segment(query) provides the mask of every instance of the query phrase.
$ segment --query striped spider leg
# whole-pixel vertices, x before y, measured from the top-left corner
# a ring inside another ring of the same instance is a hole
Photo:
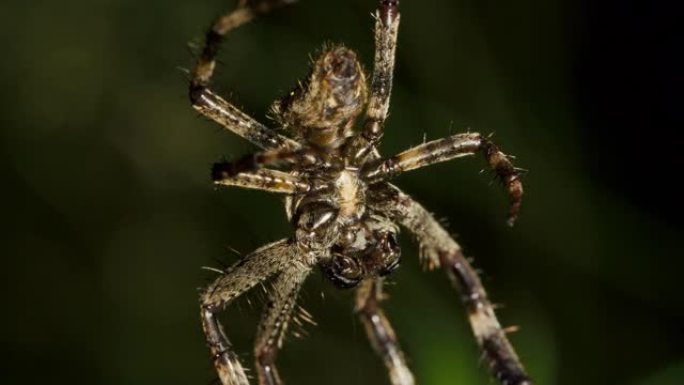
[[[259,147],[273,151],[295,150],[301,148],[301,143],[282,135],[260,123],[211,90],[209,86],[216,64],[216,58],[221,42],[229,32],[254,19],[257,15],[265,13],[275,8],[294,2],[294,0],[271,0],[258,2],[253,5],[248,0],[240,0],[237,9],[219,17],[206,33],[204,46],[192,72],[189,87],[189,96],[193,107],[197,112],[221,125],[226,129],[246,139]],[[225,162],[214,164],[211,177],[217,184],[262,190],[272,192],[293,194],[309,191],[314,188],[296,176],[274,170],[263,169],[256,171],[244,169],[240,174],[236,172],[226,173]]]
[[[383,0],[374,14],[375,22],[375,50],[373,72],[371,80],[370,91],[366,113],[361,133],[348,142],[345,155],[355,164],[362,164],[369,156],[374,159],[377,155],[375,148],[382,136],[385,122],[388,116],[392,87],[400,14],[398,0]]]
[[[442,267],[452,283],[459,292],[468,313],[468,318],[479,346],[494,376],[504,385],[531,385],[532,383],[497,318],[491,303],[477,273],[463,255],[461,247],[425,208],[396,187],[387,183],[380,183],[373,186],[369,201],[369,207],[390,217],[413,235],[418,242],[424,264],[431,268]]]
[[[294,0],[263,0],[253,5],[248,0],[241,0],[236,9],[218,18],[206,33],[204,45],[196,64],[192,71],[189,86],[189,97],[193,107],[196,111],[219,124],[230,131],[265,149],[274,149],[286,147],[293,149],[301,147],[299,143],[266,127],[209,89],[209,85],[216,65],[216,58],[221,43],[227,34],[238,27],[254,19],[257,15],[265,13],[275,8],[294,2]]]
[[[356,292],[356,311],[365,328],[367,335],[376,354],[382,358],[389,375],[392,385],[415,385],[414,377],[407,365],[404,353],[399,345],[396,335],[380,304],[384,297],[382,286],[383,279],[369,279],[361,283]]]
[[[482,153],[490,166],[504,185],[509,195],[510,204],[507,223],[512,227],[519,213],[523,191],[522,185],[519,179],[520,170],[514,167],[507,156],[499,150],[493,142],[478,133],[467,133],[459,134],[425,143],[407,150],[385,160],[372,162],[365,165],[362,173],[370,184],[391,178],[399,173],[454,159],[460,157]]]
[[[293,240],[282,240],[262,247],[229,268],[201,294],[201,310],[202,324],[220,381],[225,385],[249,385],[245,371],[216,317],[218,312],[222,310],[236,298],[258,284],[263,282],[269,278],[275,276],[262,320],[258,328],[255,350],[257,370],[261,384],[280,384],[274,361],[292,312],[299,288],[310,271],[313,264],[310,257]]]

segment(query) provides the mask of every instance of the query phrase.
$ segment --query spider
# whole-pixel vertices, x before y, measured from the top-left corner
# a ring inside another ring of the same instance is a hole
[[[401,258],[397,237],[400,226],[412,234],[420,245],[420,258],[429,269],[441,267],[460,293],[475,337],[494,376],[504,385],[532,385],[530,380],[499,323],[478,275],[464,256],[460,246],[423,206],[387,180],[403,172],[468,155],[481,154],[503,183],[510,198],[508,222],[511,226],[518,215],[523,191],[518,171],[490,139],[477,133],[459,134],[421,144],[391,157],[382,158],[377,150],[388,114],[400,14],[398,0],[381,0],[375,12],[375,55],[370,87],[356,53],[343,45],[327,46],[313,63],[310,74],[287,95],[272,105],[271,112],[280,129],[273,130],[258,122],[209,89],[219,45],[228,32],[264,13],[296,0],[240,0],[236,9],[220,17],[207,32],[204,46],[190,77],[189,96],[194,110],[260,147],[261,151],[230,162],[224,161],[213,164],[212,177],[215,184],[255,189],[284,195],[286,214],[294,229],[294,236],[260,247],[226,270],[201,293],[201,323],[221,385],[248,385],[247,375],[217,318],[218,313],[238,297],[260,283],[270,280],[271,284],[262,318],[258,326],[254,349],[256,370],[260,385],[280,385],[281,381],[275,363],[302,284],[316,267],[338,288],[356,288],[355,310],[364,325],[372,346],[385,363],[392,385],[414,385],[414,379],[392,328],[380,305],[383,298],[383,278],[398,267]],[[363,114],[363,124],[359,130],[354,130],[355,122]]]

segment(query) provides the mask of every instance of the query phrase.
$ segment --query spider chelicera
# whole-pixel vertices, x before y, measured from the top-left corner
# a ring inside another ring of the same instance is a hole
[[[381,157],[377,149],[388,112],[400,15],[397,0],[381,0],[375,14],[375,54],[370,86],[355,52],[341,45],[327,46],[313,64],[310,75],[291,92],[272,106],[272,114],[280,129],[273,130],[258,122],[209,89],[219,44],[228,32],[265,12],[295,0],[240,0],[235,10],[219,18],[207,32],[205,44],[191,76],[189,96],[195,110],[229,130],[260,147],[262,151],[231,162],[214,163],[212,174],[215,184],[256,189],[282,194],[286,197],[286,214],[295,230],[293,236],[261,247],[224,271],[201,295],[202,326],[222,385],[247,385],[248,381],[245,371],[217,319],[217,314],[236,298],[262,282],[272,281],[255,342],[256,368],[260,385],[281,385],[275,362],[302,283],[316,266],[339,288],[356,288],[356,309],[374,349],[383,360],[393,385],[407,385],[415,383],[392,328],[381,307],[383,277],[398,267],[400,255],[397,237],[400,226],[412,234],[420,245],[420,256],[429,268],[442,267],[461,295],[474,335],[493,374],[503,385],[531,385],[530,380],[499,323],[478,275],[464,256],[460,246],[426,209],[388,181],[396,174],[467,155],[481,154],[503,183],[511,200],[507,223],[512,225],[518,214],[523,191],[518,172],[507,157],[487,138],[477,133],[464,133],[425,143],[388,158]],[[366,110],[360,130],[354,130],[356,118]]]

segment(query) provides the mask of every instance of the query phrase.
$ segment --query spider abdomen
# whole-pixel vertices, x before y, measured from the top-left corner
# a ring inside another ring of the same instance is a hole
[[[365,74],[355,52],[343,46],[335,46],[325,50],[313,64],[309,76],[284,98],[275,102],[272,106],[272,113],[281,126],[294,137],[315,147],[332,149],[337,148],[353,135],[353,126],[356,119],[363,109],[367,99],[367,86]]]

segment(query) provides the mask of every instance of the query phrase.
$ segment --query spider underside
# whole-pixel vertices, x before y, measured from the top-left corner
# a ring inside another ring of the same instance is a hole
[[[421,258],[428,269],[442,267],[459,292],[476,339],[494,376],[504,385],[528,385],[532,384],[499,323],[478,276],[464,256],[459,245],[425,208],[387,181],[399,173],[464,156],[480,153],[502,182],[511,198],[507,222],[512,225],[519,211],[522,189],[518,171],[490,140],[477,133],[459,134],[425,143],[388,158],[382,158],[377,150],[388,113],[397,36],[400,16],[397,0],[381,0],[375,14],[375,59],[369,88],[361,65],[353,51],[340,45],[326,47],[313,64],[310,75],[285,97],[273,104],[271,112],[281,130],[271,130],[208,89],[213,73],[218,46],[228,32],[261,14],[295,0],[240,0],[235,10],[219,18],[207,33],[205,44],[191,77],[189,95],[196,111],[260,147],[261,151],[232,162],[218,162],[211,171],[215,184],[256,189],[283,194],[286,198],[286,213],[295,230],[293,236],[261,247],[229,268],[201,293],[202,326],[222,385],[248,385],[247,376],[216,315],[236,298],[267,279],[271,281],[269,296],[257,332],[255,351],[257,375],[260,385],[278,385],[282,383],[275,364],[301,285],[316,266],[339,288],[356,288],[356,311],[364,325],[372,346],[385,363],[392,385],[411,385],[414,381],[394,332],[381,307],[383,278],[398,266],[401,253],[396,239],[400,226],[412,234],[420,245]],[[356,119],[364,113],[361,130],[353,130]]]

